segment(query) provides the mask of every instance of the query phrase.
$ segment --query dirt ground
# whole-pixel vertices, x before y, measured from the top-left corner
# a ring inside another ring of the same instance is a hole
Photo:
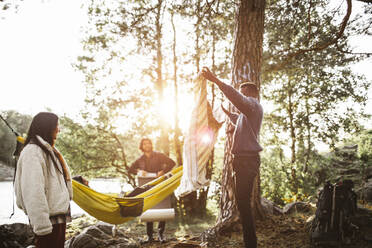
[[[292,216],[270,216],[262,221],[257,221],[256,225],[257,227],[258,247],[267,248],[296,248],[304,248],[311,247],[306,226],[306,219],[310,216],[302,215]],[[144,247],[152,248],[159,247],[195,247],[233,247],[235,248],[244,247],[241,232],[235,232],[228,235],[229,236],[220,236],[216,242],[210,243],[204,243],[198,240],[198,236],[205,230],[214,225],[214,221],[204,222],[204,226],[199,220],[194,220],[190,223],[186,223],[184,227],[180,226],[176,228],[172,225],[167,225],[169,226],[166,230],[166,235],[168,239],[167,243],[163,244],[156,242],[152,244],[148,244],[141,246]],[[144,226],[142,234],[146,232]],[[125,233],[129,236],[131,233]],[[145,237],[145,235],[140,235],[141,237]],[[133,238],[138,239],[138,237],[133,237],[131,232]]]
[[[263,248],[311,248],[308,229],[309,225],[305,222],[312,214],[295,214],[291,216],[270,216],[263,220],[256,223],[257,229],[258,247]],[[206,247],[214,247],[218,248],[227,247],[239,248],[244,246],[241,232],[236,232],[232,233],[228,236],[219,237],[214,243],[204,243],[198,240],[198,236],[209,227],[213,226],[214,222],[200,222],[196,219],[184,226],[173,227],[175,226],[169,224],[166,231],[166,235],[168,239],[167,243],[163,244],[156,242],[152,244],[143,245],[142,247],[154,248],[157,247]],[[361,242],[345,246],[345,248],[371,248],[372,244],[361,241]],[[144,226],[142,234],[146,232]],[[138,239],[138,235],[137,238],[132,236],[133,238]]]
[[[310,243],[307,220],[312,216],[311,212],[307,213],[299,213],[290,215],[274,216],[269,216],[264,220],[256,222],[258,242],[258,247],[263,248],[308,248],[312,247]],[[200,242],[199,237],[201,233],[209,228],[214,226],[215,222],[215,216],[202,219],[195,218],[182,220],[177,218],[173,221],[167,222],[165,234],[167,242],[162,244],[156,241],[152,243],[143,245],[140,247],[153,248],[162,247],[160,248],[201,247],[205,248],[210,247],[217,248],[228,247],[237,248],[244,247],[241,232],[236,232],[232,233],[227,236],[221,236],[213,243]],[[118,226],[119,230],[125,233],[126,236],[138,241],[146,237],[146,224],[134,220]],[[361,241],[342,247],[346,248],[372,248],[372,244],[365,241]],[[157,223],[154,223],[154,238],[157,239],[156,231],[157,229]],[[70,226],[70,235],[75,235]]]

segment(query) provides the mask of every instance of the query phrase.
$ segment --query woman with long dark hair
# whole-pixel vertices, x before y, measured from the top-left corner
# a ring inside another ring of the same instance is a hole
[[[36,247],[48,247],[63,248],[65,240],[66,223],[71,221],[70,206],[70,201],[72,198],[72,189],[71,178],[68,166],[60,153],[54,146],[59,131],[58,120],[58,116],[52,113],[46,112],[41,112],[34,117],[30,126],[25,143],[25,147],[22,151],[18,162],[15,183],[15,190],[18,207],[22,209],[28,217],[31,225],[35,234],[35,243]]]

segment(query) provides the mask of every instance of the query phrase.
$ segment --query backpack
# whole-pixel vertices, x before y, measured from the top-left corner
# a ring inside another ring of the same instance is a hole
[[[340,245],[344,243],[349,243],[355,236],[356,226],[351,223],[351,217],[355,215],[357,208],[357,196],[353,189],[354,183],[350,180],[345,180],[334,184],[327,182],[319,193],[315,217],[311,225],[310,232],[310,240],[313,245]]]

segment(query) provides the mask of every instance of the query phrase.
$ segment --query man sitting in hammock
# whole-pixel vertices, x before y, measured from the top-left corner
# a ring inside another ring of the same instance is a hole
[[[153,150],[153,148],[151,140],[147,138],[143,138],[140,143],[139,149],[143,152],[143,155],[134,162],[129,169],[129,173],[136,174],[139,176],[145,176],[152,173],[158,177],[163,175],[170,171],[175,165],[174,161],[164,154]],[[147,239],[142,242],[144,243],[154,242],[153,235],[153,222],[147,222]],[[158,227],[158,239],[161,243],[165,242],[164,236],[165,226],[165,221],[160,221]]]
[[[89,181],[85,179],[85,178],[80,175],[76,175],[78,176],[74,176],[72,179],[88,187],[89,187]]]

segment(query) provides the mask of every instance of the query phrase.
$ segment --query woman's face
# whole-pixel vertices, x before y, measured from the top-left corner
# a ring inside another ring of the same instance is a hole
[[[57,134],[59,133],[59,126],[58,122],[56,127],[57,128],[53,131],[52,136],[54,142],[57,138]]]

